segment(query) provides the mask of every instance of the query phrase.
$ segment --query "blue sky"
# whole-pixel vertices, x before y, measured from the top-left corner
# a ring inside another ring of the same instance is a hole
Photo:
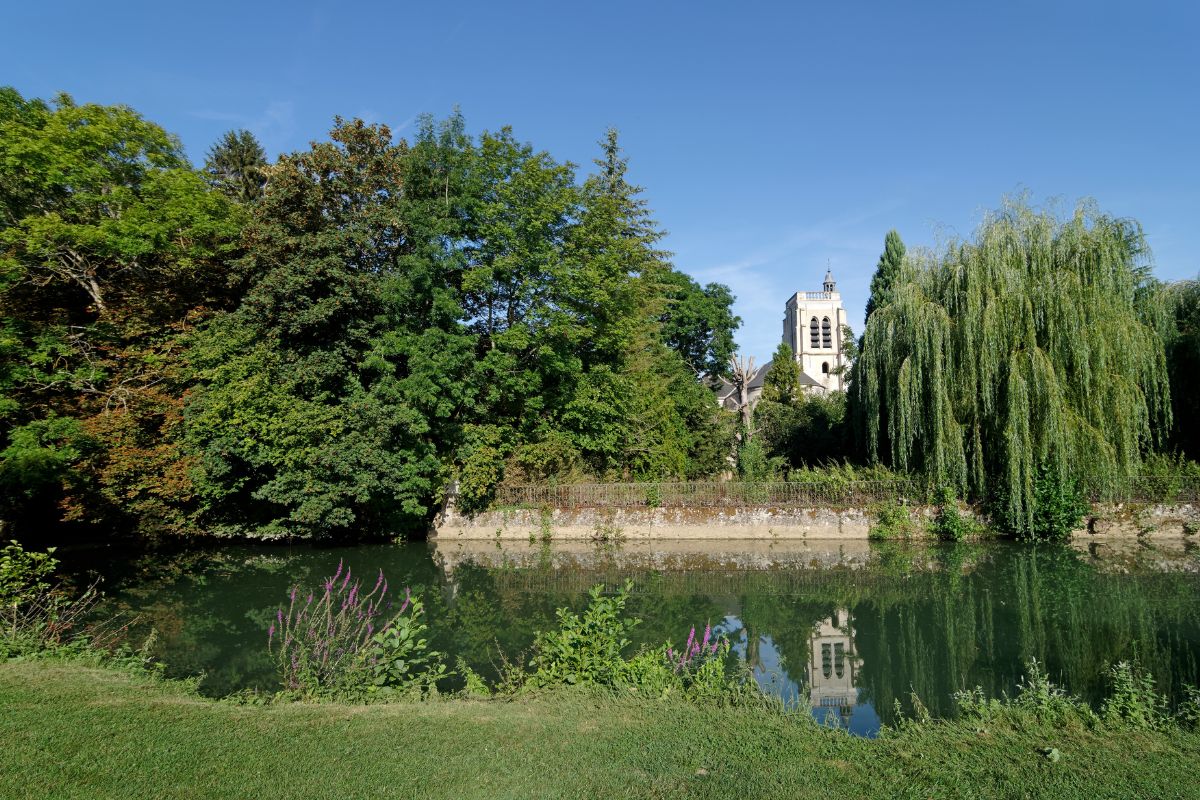
[[[80,101],[129,104],[181,137],[194,161],[229,127],[249,127],[274,155],[324,136],[335,113],[386,122],[403,135],[417,113],[445,114],[459,104],[473,132],[512,124],[517,135],[561,159],[589,165],[605,127],[620,129],[634,180],[644,185],[679,268],[702,280],[727,282],[738,296],[743,351],[765,359],[778,343],[785,299],[794,291],[818,289],[827,264],[834,270],[857,331],[884,234],[894,226],[910,246],[932,246],[952,235],[967,236],[1004,195],[1027,190],[1038,202],[1093,196],[1106,211],[1142,221],[1155,254],[1157,275],[1166,279],[1195,277],[1200,270],[1200,4],[1140,2],[739,3],[735,2],[459,3],[25,3],[4,8],[0,80],[33,97],[68,91]]]

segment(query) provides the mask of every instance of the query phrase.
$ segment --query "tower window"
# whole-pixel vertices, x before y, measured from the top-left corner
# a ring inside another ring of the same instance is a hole
[[[827,348],[832,348],[832,335],[831,324],[829,318],[825,317],[821,324],[822,347]]]
[[[811,345],[814,349],[820,346],[819,333],[819,323],[817,317],[813,316],[811,320],[810,325],[810,337]]]
[[[827,362],[823,362],[822,365],[822,373],[825,374],[829,374],[829,363]]]

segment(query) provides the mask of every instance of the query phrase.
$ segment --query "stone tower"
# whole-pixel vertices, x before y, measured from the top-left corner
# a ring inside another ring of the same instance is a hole
[[[815,389],[820,386],[824,391],[844,391],[845,383],[841,368],[845,365],[842,329],[846,322],[846,312],[831,271],[827,271],[821,292],[798,292],[787,301],[783,329],[783,339],[793,350],[803,373],[809,379],[802,382]]]

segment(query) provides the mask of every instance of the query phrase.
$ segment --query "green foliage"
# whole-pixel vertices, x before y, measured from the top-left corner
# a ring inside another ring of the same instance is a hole
[[[563,607],[557,610],[558,630],[537,633],[531,666],[535,670],[524,677],[524,685],[541,688],[568,685],[587,686],[634,691],[645,697],[675,696],[696,700],[723,700],[762,701],[763,697],[753,681],[730,671],[731,653],[729,641],[705,638],[703,642],[695,641],[695,628],[682,650],[677,651],[669,642],[659,647],[642,649],[628,658],[622,652],[630,645],[629,632],[642,621],[625,616],[625,609],[633,583],[629,580],[615,593],[605,596],[603,584],[589,590],[589,606],[580,614]]]
[[[117,617],[100,617],[95,613],[99,594],[95,583],[74,597],[49,581],[60,562],[53,556],[54,547],[43,552],[29,551],[13,540],[0,551],[0,659],[17,655],[34,656],[46,653],[81,653],[112,654],[123,646],[127,626]]]
[[[996,721],[1006,716],[1013,717],[1027,716],[1041,722],[1062,726],[1073,722],[1091,726],[1096,724],[1100,718],[1086,703],[1066,693],[1064,689],[1051,681],[1043,666],[1035,659],[1031,659],[1026,667],[1026,674],[1018,684],[1018,692],[1015,698],[988,698],[978,686],[973,690],[957,692],[955,696],[960,714],[970,721]]]
[[[770,480],[775,473],[775,469],[768,459],[766,451],[761,439],[756,437],[742,443],[738,450],[738,456],[737,463],[739,476],[742,481],[750,483]]]
[[[232,199],[242,203],[250,203],[260,199],[267,181],[267,157],[261,145],[250,131],[242,129],[225,133],[220,140],[211,147],[205,158],[204,172],[210,184]]]
[[[534,671],[528,680],[534,686],[581,685],[619,686],[625,682],[626,663],[622,652],[630,643],[628,633],[642,621],[624,616],[624,611],[633,582],[627,582],[612,595],[605,595],[603,585],[594,586],[589,592],[589,605],[581,615],[565,607],[557,610],[558,630],[540,631],[536,635],[533,658],[530,665]]]
[[[1110,665],[1107,675],[1112,686],[1099,714],[1105,721],[1139,729],[1164,729],[1171,719],[1168,709],[1167,698],[1156,691],[1153,677],[1136,660],[1122,661]]]
[[[996,498],[993,515],[1003,529],[1023,535],[1035,528],[1035,476],[1044,462],[1059,479],[1077,478],[1090,487],[1103,488],[1137,473],[1142,453],[1163,441],[1171,416],[1163,345],[1154,328],[1144,322],[1145,308],[1138,291],[1148,282],[1148,251],[1140,228],[1134,221],[1107,216],[1086,202],[1065,220],[1014,201],[987,219],[971,242],[952,242],[938,256],[905,257],[889,303],[875,310],[867,325],[853,386],[867,453],[902,470],[922,472],[935,484],[948,486],[973,499]]]
[[[898,281],[906,249],[897,231],[892,230],[886,233],[884,251],[879,260],[870,285],[870,292],[866,307],[866,318],[869,320],[875,311],[890,304],[894,298],[895,285]],[[846,337],[846,341],[853,341],[853,337]]]
[[[979,532],[979,527],[971,517],[963,515],[959,508],[959,500],[953,489],[949,487],[941,487],[935,494],[934,502],[937,506],[937,510],[929,531],[938,538],[944,541],[960,541]]]
[[[899,500],[889,500],[875,505],[871,508],[872,522],[870,526],[868,536],[874,540],[904,539],[914,536],[920,532],[918,524],[913,519],[909,507]]]
[[[615,131],[606,135],[594,174],[578,183],[574,168],[516,140],[508,128],[470,140],[460,114],[439,123],[423,118],[411,143],[396,140],[385,126],[338,120],[330,139],[268,165],[261,147],[247,131],[230,131],[209,151],[203,173],[190,168],[176,139],[127,108],[29,100],[6,88],[0,99],[0,399],[0,481],[11,488],[0,514],[30,528],[59,519],[156,534],[209,533],[263,538],[324,539],[397,534],[425,527],[450,478],[457,478],[464,510],[486,508],[497,484],[507,478],[680,479],[706,476],[723,470],[733,427],[700,377],[723,370],[737,324],[728,287],[701,286],[672,268],[640,188],[631,184]]]
[[[10,541],[0,552],[0,605],[10,612],[31,601],[49,589],[50,585],[47,580],[54,572],[59,562],[53,556],[54,548],[49,548],[45,552],[27,551],[16,541]]]
[[[1192,459],[1200,459],[1200,279],[1168,284],[1152,297],[1161,303],[1166,318],[1159,327],[1166,349],[1166,358],[1169,372],[1173,417],[1170,444]]]
[[[432,201],[443,189],[417,178],[448,154],[439,136],[457,137],[454,119],[441,134],[429,129],[413,149],[393,143],[387,128],[346,121],[332,131],[332,142],[315,144],[311,151],[283,156],[272,172],[272,188],[254,208],[248,271],[259,276],[237,312],[209,326],[193,346],[192,357],[203,383],[188,411],[188,437],[202,464],[202,515],[215,532],[269,538],[346,538],[357,532],[402,532],[423,523],[446,477],[442,459],[455,436],[454,409],[469,400],[470,339],[460,330],[439,240],[454,228],[453,207]]]
[[[1033,505],[1033,519],[1031,527],[1022,535],[1036,541],[1058,541],[1067,539],[1072,532],[1082,525],[1083,519],[1090,509],[1090,505],[1076,480],[1056,474],[1048,465],[1044,464],[1039,467],[1034,480]]]
[[[429,648],[428,627],[421,619],[424,609],[421,599],[413,599],[407,611],[396,618],[380,632],[373,635],[365,652],[370,682],[366,690],[373,694],[403,693],[436,690],[436,682],[448,676],[442,654]]]
[[[2,514],[26,533],[43,535],[59,521],[103,522],[118,529],[143,522],[148,529],[177,524],[186,513],[190,492],[187,460],[176,445],[178,410],[185,387],[181,374],[179,332],[208,313],[227,305],[235,282],[223,260],[236,256],[242,214],[189,166],[176,139],[124,106],[77,105],[64,94],[51,104],[24,100],[6,88],[0,114],[0,205],[7,211],[0,227],[0,448],[4,448],[6,480],[31,479],[20,491],[11,493]]]
[[[728,376],[730,359],[736,350],[734,335],[742,320],[733,314],[731,308],[735,298],[729,287],[714,282],[702,287],[684,273],[671,270],[660,279],[667,306],[660,319],[663,340],[696,374],[711,377]]]

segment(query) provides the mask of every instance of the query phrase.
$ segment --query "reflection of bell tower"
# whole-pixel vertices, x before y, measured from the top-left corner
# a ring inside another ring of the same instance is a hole
[[[811,703],[814,709],[836,709],[845,727],[849,725],[851,712],[857,701],[856,677],[860,662],[854,647],[854,633],[848,609],[838,609],[832,616],[823,620],[816,625],[810,638],[810,654],[807,675]]]

